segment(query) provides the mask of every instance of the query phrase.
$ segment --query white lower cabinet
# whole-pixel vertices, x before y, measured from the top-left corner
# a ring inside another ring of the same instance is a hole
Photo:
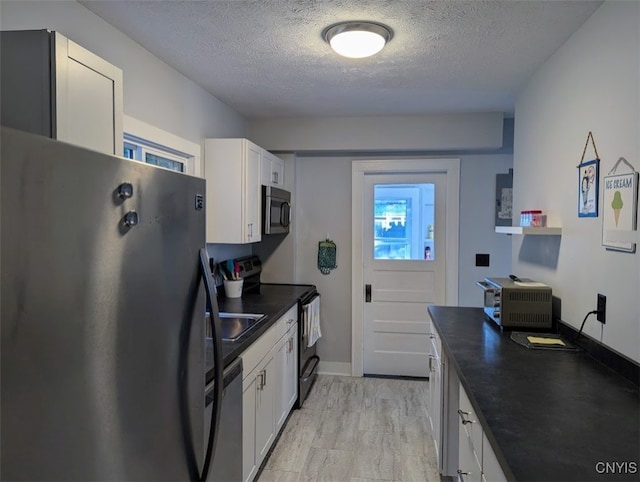
[[[430,340],[429,350],[429,377],[428,416],[431,432],[433,436],[439,468],[442,468],[441,454],[442,456],[442,423],[443,401],[443,394],[441,346],[441,340],[431,320],[429,336]]]
[[[297,399],[297,383],[298,361],[297,357],[298,337],[298,333],[297,324],[294,324],[287,332],[278,343],[275,357],[277,382],[276,385],[278,389],[276,393],[275,409],[276,433],[280,430]]]
[[[267,356],[253,372],[243,380],[243,480],[248,481],[253,479],[275,437],[273,412],[274,404],[274,387],[275,383],[274,370],[274,361],[272,356]]]
[[[255,376],[247,377],[243,382],[243,445],[242,443],[243,451],[243,480],[246,481],[252,480],[257,471],[255,446],[256,422],[256,391],[257,381]]]
[[[458,452],[459,460],[457,473],[459,482],[506,482],[507,480],[500,466],[496,456],[480,424],[464,387],[460,383],[459,388],[459,402],[458,406],[459,428],[458,432],[459,442]]]
[[[459,438],[459,447],[458,452],[459,460],[457,473],[458,475],[458,480],[468,482],[482,482],[482,443],[483,433],[469,400],[460,384],[459,405],[457,410],[459,421],[459,428],[458,432]]]
[[[268,451],[275,437],[274,410],[274,396],[276,388],[277,377],[275,375],[274,360],[271,353],[266,358],[259,368],[256,377],[256,401],[255,410],[256,414],[255,447],[258,468]]]
[[[483,482],[507,482],[507,478],[504,474],[496,456],[486,436],[483,433],[483,441],[482,462],[483,474],[482,478]]]
[[[241,355],[244,364],[243,383],[243,478],[245,482],[253,480],[297,398],[297,304],[282,317]]]

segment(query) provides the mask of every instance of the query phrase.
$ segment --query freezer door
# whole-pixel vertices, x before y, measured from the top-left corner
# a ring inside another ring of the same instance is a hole
[[[204,180],[99,153],[2,127],[1,150],[1,318],[1,480],[189,480],[188,459],[193,456],[202,465],[204,410],[204,330],[205,296],[198,269],[198,252],[205,242]]]

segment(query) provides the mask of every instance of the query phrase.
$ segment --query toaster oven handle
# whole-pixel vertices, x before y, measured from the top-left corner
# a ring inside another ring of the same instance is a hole
[[[485,281],[478,281],[477,280],[476,285],[480,287],[486,292],[496,292],[496,291],[495,287],[494,287]]]

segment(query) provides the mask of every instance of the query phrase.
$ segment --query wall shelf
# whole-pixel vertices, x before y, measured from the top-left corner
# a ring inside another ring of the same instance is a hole
[[[495,233],[506,234],[529,235],[551,235],[558,236],[562,234],[562,227],[532,227],[510,226],[495,226]]]

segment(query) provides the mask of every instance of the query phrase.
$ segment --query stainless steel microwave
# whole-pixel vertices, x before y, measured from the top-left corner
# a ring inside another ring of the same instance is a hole
[[[552,291],[550,287],[542,283],[536,282],[530,279],[492,278],[485,278],[485,280],[477,283],[484,291],[484,311],[487,317],[503,328],[552,328]]]
[[[262,196],[263,234],[284,234],[289,233],[291,222],[291,193],[282,189],[277,188],[270,186],[262,186]]]

